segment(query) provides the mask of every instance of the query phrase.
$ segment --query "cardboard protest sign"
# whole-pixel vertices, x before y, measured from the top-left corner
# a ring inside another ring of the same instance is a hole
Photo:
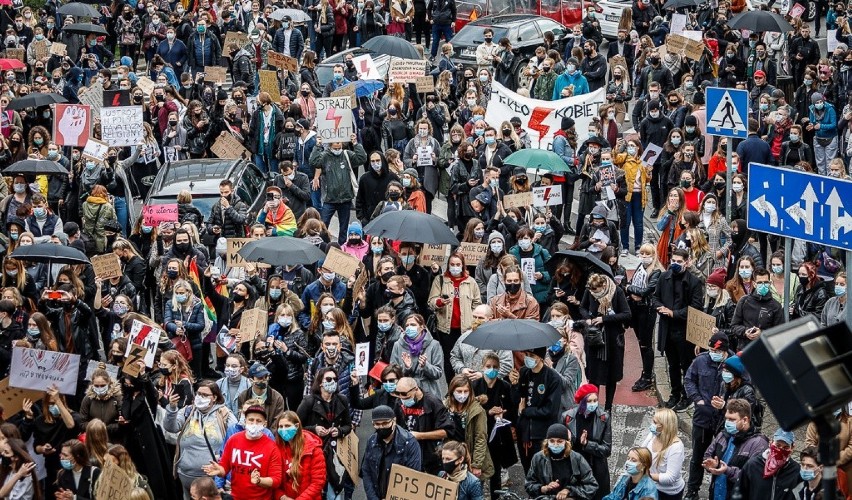
[[[45,40],[35,40],[30,43],[30,46],[33,50],[33,55],[36,60],[42,60],[50,56],[48,42]]]
[[[120,261],[118,257],[115,253],[109,252],[111,253],[93,256],[90,260],[96,277],[106,279],[121,276],[122,274],[122,270]]]
[[[360,80],[381,80],[382,78],[371,55],[369,54],[364,54],[352,59]]]
[[[431,499],[452,500],[457,498],[458,483],[429,474],[417,471],[394,463],[391,468],[386,500],[421,500],[425,498]]]
[[[349,143],[351,134],[355,133],[353,118],[351,99],[346,97],[330,97],[316,99],[316,107],[317,111],[316,122],[317,133],[325,144],[329,144],[334,142]]]
[[[131,354],[131,345],[139,345],[147,349],[144,357],[145,365],[149,368],[153,367],[155,356],[160,338],[166,334],[159,328],[153,327],[134,319],[129,336],[128,346],[125,352],[126,357]]]
[[[54,111],[53,134],[54,140],[58,145],[78,147],[85,146],[89,140],[92,122],[91,107],[83,105],[71,104],[56,104]]]
[[[122,468],[114,464],[109,460],[105,460],[106,465],[101,471],[97,485],[95,494],[97,499],[116,500],[125,499],[134,486],[134,482]]]
[[[695,60],[700,59],[704,51],[704,46],[702,42],[693,40],[684,36],[676,34],[672,34],[667,37],[666,44],[667,51]]]
[[[109,147],[109,145],[97,139],[89,138],[86,143],[84,149],[81,154],[84,157],[89,158],[97,162],[103,162],[107,154]]]
[[[226,260],[228,268],[236,267],[234,268],[245,267],[246,262],[238,252],[244,245],[255,240],[252,238],[228,238],[227,240]],[[269,264],[255,263],[258,268],[267,268],[271,267]]]
[[[157,226],[162,222],[177,222],[178,218],[178,212],[177,203],[172,204],[152,205],[143,205],[143,224],[147,226]]]
[[[54,41],[50,46],[49,51],[50,55],[55,55],[61,57],[67,56],[67,46],[66,44]]]
[[[211,147],[211,152],[219,158],[226,159],[235,159],[239,158],[248,159],[250,155],[249,151],[230,133],[226,133],[219,136]]]
[[[144,76],[137,79],[136,85],[142,90],[145,95],[151,95],[156,85],[150,78]]]
[[[268,54],[268,64],[277,68],[285,69],[292,72],[298,72],[299,68],[298,61],[294,58],[271,50]]]
[[[351,108],[357,107],[356,89],[354,83],[350,83],[330,93],[330,97],[346,97],[350,98]]]
[[[222,52],[224,56],[230,58],[230,48],[233,44],[238,48],[244,47],[248,42],[248,35],[244,32],[236,30],[228,30],[225,37]]]
[[[61,394],[76,395],[80,359],[79,355],[74,354],[19,347],[13,348],[10,370],[9,386],[44,391],[55,385]]]
[[[82,93],[77,95],[81,105],[87,105],[91,107],[91,113],[93,117],[100,117],[101,109],[103,106],[103,94],[104,90],[102,84],[95,82]]]
[[[456,251],[463,256],[466,265],[476,265],[484,259],[486,255],[488,247],[488,244],[472,243],[468,243],[462,242]]]
[[[278,102],[280,98],[280,88],[276,71],[268,70],[260,70],[259,75],[260,91],[268,92],[273,102]]]
[[[532,192],[523,192],[525,193],[520,193],[508,195],[505,195],[502,200],[504,208],[523,208],[532,205],[533,199]]]
[[[143,106],[122,106],[116,107],[102,108],[100,113],[101,121],[101,136],[102,140],[111,146],[136,146],[142,143],[144,138],[143,115]]]
[[[429,267],[432,263],[436,263],[440,266],[443,267],[446,262],[448,257],[449,245],[441,245],[425,244],[423,247],[418,257],[418,264],[425,267]]]
[[[254,308],[243,311],[240,322],[240,343],[250,342],[261,335],[265,335],[266,331],[266,324],[267,314],[265,310],[258,308]]]
[[[355,257],[340,250],[334,247],[330,247],[322,267],[339,275],[345,280],[354,275],[359,268],[360,264],[360,260]]]
[[[416,91],[419,93],[428,93],[433,92],[435,88],[434,84],[434,80],[432,76],[428,75],[426,76],[418,77],[415,83]]]
[[[355,281],[353,285],[353,294],[357,295],[358,292],[365,287],[369,279],[368,273],[366,272],[366,268],[363,263],[359,263],[359,270]]]
[[[705,313],[693,307],[689,307],[687,317],[687,327],[686,336],[688,341],[702,348],[707,348],[710,340],[713,334],[713,330],[716,326],[716,320],[714,316]]]
[[[35,402],[41,399],[44,396],[42,391],[13,387],[9,385],[10,378],[0,379],[0,404],[5,414],[12,415],[22,410],[24,400],[29,399]]]
[[[11,47],[5,49],[5,57],[9,59],[16,59],[22,62],[26,62],[26,49],[22,47]]]
[[[122,368],[122,372],[132,377],[137,377],[141,371],[141,368],[138,364],[139,361],[144,361],[146,355],[148,351],[145,347],[135,344],[129,344],[128,347],[129,353],[125,355],[125,360]]]
[[[218,84],[223,85],[226,80],[226,68],[221,66],[204,66],[204,81]]]
[[[532,188],[533,202],[533,206],[537,207],[541,207],[561,205],[563,203],[561,186],[557,185],[552,186],[538,186]]]
[[[359,440],[355,432],[350,432],[346,437],[337,440],[337,449],[336,453],[338,458],[357,487],[359,480],[359,458],[358,454],[359,446]]]
[[[427,61],[423,60],[400,60],[392,60],[388,73],[390,83],[416,83],[417,78],[424,76],[426,73]]]

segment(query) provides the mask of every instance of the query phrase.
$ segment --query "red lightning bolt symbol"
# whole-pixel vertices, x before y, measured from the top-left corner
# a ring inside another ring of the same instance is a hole
[[[329,108],[327,112],[326,119],[327,120],[332,120],[332,118],[335,122],[335,129],[339,128],[339,124],[342,119],[342,115],[338,116],[339,115],[335,115],[335,109],[333,108]]]
[[[554,110],[550,108],[537,107],[533,109],[528,122],[528,127],[532,130],[539,132],[539,137],[543,137],[547,135],[551,127],[543,122],[546,118]]]
[[[549,200],[550,196],[551,188],[549,187],[545,190],[544,195],[544,200],[547,201]]]

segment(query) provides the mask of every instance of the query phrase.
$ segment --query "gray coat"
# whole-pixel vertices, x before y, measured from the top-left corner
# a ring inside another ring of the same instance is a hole
[[[442,348],[427,330],[421,354],[425,355],[426,363],[420,368],[417,357],[412,356],[411,368],[406,368],[402,358],[402,352],[410,352],[405,335],[401,336],[394,345],[390,359],[390,363],[400,365],[403,369],[403,375],[414,378],[423,392],[428,392],[440,399],[444,393],[441,389],[439,382],[444,378],[444,360]]]
[[[569,456],[572,479],[567,487],[569,491],[569,497],[578,500],[588,500],[593,497],[598,488],[597,482],[593,476],[591,468],[584,458],[577,452],[571,451]],[[551,458],[545,455],[543,451],[539,451],[533,456],[530,467],[526,476],[525,490],[533,499],[541,495],[541,487],[550,483],[553,479],[551,463]]]

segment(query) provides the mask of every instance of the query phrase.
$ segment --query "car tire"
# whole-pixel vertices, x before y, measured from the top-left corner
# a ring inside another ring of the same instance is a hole
[[[516,89],[524,88],[528,85],[531,78],[523,75],[523,71],[527,66],[529,62],[527,59],[518,64],[514,70],[515,78]]]

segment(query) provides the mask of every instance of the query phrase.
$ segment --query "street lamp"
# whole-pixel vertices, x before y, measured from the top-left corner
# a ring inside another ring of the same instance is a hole
[[[832,411],[852,399],[852,333],[845,321],[822,329],[813,316],[807,316],[765,331],[744,350],[741,357],[754,383],[758,388],[783,429],[791,430],[811,420],[816,425],[820,438],[820,458],[824,465],[824,483],[823,494],[825,500],[834,500],[836,487],[836,463],[839,447],[836,436],[839,431],[839,424]]]

